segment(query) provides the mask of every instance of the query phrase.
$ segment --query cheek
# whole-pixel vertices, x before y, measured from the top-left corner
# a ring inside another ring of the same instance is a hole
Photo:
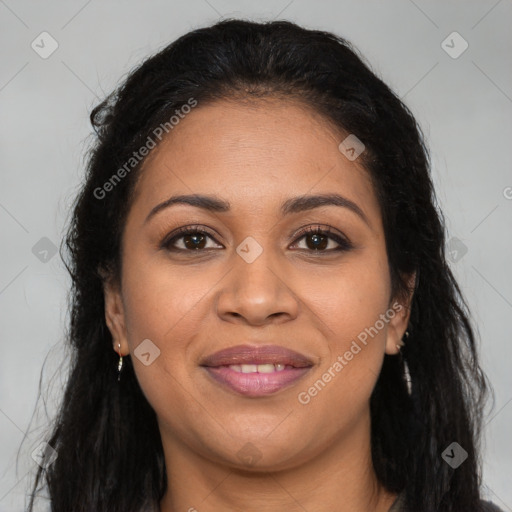
[[[389,306],[391,288],[386,256],[383,249],[376,248],[375,251],[366,251],[364,255],[352,257],[336,271],[330,273],[328,278],[315,275],[307,287],[308,293],[304,295],[305,301],[324,326],[327,342],[320,376],[316,375],[326,384],[327,392],[319,392],[316,406],[338,403],[342,407],[351,404],[363,405],[370,396],[383,360],[388,323],[382,320],[382,314],[388,320],[392,317],[386,316]],[[323,384],[319,383],[317,388],[323,390]]]
[[[163,345],[160,349],[164,350],[170,343],[175,347],[180,345],[194,334],[197,325],[196,321],[209,291],[214,287],[215,282],[210,272],[201,272],[198,267],[177,267],[170,264],[162,253],[157,253],[150,258],[135,252],[125,261],[124,272],[123,291],[125,299],[126,318],[128,333],[131,339],[131,350],[140,339],[149,338]]]
[[[309,274],[303,286],[303,298],[312,307],[314,311],[330,329],[330,336],[342,342],[349,338],[356,337],[360,332],[374,324],[381,314],[385,313],[388,307],[390,296],[390,281],[386,258],[382,251],[367,251],[362,255],[353,255],[335,269],[330,269],[323,274]]]
[[[182,387],[189,385],[189,374],[194,362],[190,355],[189,349],[200,334],[204,319],[204,312],[208,299],[208,291],[213,289],[215,281],[207,272],[199,272],[197,268],[181,269],[177,270],[169,265],[161,255],[150,258],[135,251],[123,261],[123,295],[127,335],[130,352],[137,378],[148,400],[156,410],[166,410],[187,399],[186,395],[180,398]],[[150,356],[143,358],[139,355],[149,352]]]

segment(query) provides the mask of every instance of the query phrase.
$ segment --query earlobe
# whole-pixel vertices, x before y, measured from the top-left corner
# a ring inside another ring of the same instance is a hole
[[[416,273],[412,273],[407,280],[408,290],[406,296],[395,301],[392,306],[395,313],[392,318],[390,314],[390,320],[388,325],[386,342],[385,353],[389,355],[395,355],[399,353],[401,348],[405,345],[405,341],[410,334],[407,330],[409,322],[412,299],[415,289],[416,277]]]
[[[105,320],[108,328],[112,336],[113,350],[117,353],[121,352],[122,355],[127,355],[129,351],[128,343],[127,342],[125,316],[124,308],[119,287],[110,279],[104,281],[103,289],[104,291],[105,313]]]
[[[402,307],[389,322],[387,332],[385,353],[391,355],[396,355],[404,345],[404,341],[408,335],[407,328],[410,314],[410,310],[402,305]]]

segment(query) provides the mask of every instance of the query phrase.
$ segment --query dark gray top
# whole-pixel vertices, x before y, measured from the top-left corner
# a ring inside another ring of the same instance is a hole
[[[405,492],[401,492],[397,497],[395,501],[392,505],[388,512],[407,512],[404,507],[405,497]],[[488,512],[503,512],[503,510],[499,508],[491,502],[485,501],[481,501],[482,505],[484,505],[483,511]]]

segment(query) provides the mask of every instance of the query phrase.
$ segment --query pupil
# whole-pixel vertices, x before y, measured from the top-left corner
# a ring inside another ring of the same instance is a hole
[[[313,242],[313,247],[309,247],[311,248],[316,249],[325,249],[327,245],[327,238],[322,235],[316,234],[312,234],[314,235],[310,235],[311,239]]]
[[[199,234],[194,234],[192,235],[188,235],[184,238],[185,244],[186,247],[190,249],[197,249],[201,248],[199,246],[203,240],[204,236],[205,235]],[[186,243],[192,240],[192,244]]]

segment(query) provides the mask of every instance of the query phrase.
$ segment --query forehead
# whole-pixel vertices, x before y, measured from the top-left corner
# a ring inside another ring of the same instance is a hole
[[[339,144],[348,135],[314,110],[296,101],[266,98],[248,101],[221,100],[205,105],[200,104],[182,119],[144,162],[136,189],[135,204],[147,210],[170,195],[195,193],[214,194],[225,198],[242,210],[245,205],[252,213],[257,208],[274,207],[277,200],[303,194],[341,192],[354,201],[366,203],[365,209],[378,207],[368,173],[358,161],[349,161],[338,149]]]

